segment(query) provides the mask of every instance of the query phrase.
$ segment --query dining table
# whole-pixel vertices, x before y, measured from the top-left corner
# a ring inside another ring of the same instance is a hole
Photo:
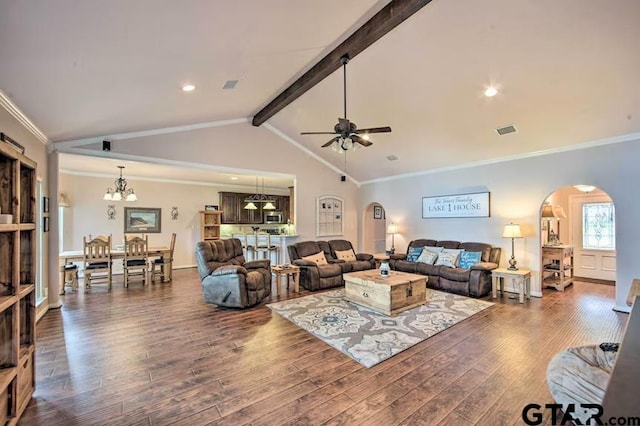
[[[60,281],[60,295],[65,295],[65,266],[69,263],[84,261],[84,250],[71,250],[69,251],[63,251],[59,253]],[[148,254],[149,262],[153,262],[154,259],[162,257],[171,258],[171,249],[167,246],[148,247]],[[116,247],[111,249],[111,259],[124,259],[125,251],[123,247]],[[169,271],[168,275],[164,282],[171,281],[171,275],[172,265],[168,263],[167,267]]]

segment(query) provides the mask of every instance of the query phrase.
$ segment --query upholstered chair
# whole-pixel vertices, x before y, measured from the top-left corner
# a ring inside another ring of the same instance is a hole
[[[290,260],[292,264],[300,267],[300,285],[308,290],[315,291],[345,285],[342,276],[342,269],[339,261],[332,256],[329,244],[325,241],[303,241],[287,246]],[[319,254],[326,262],[316,259]]]
[[[331,249],[332,257],[339,260],[347,255],[346,259],[341,259],[345,261],[339,263],[343,273],[353,272],[371,269],[375,269],[375,261],[372,254],[362,253],[356,253],[350,241],[346,240],[330,240],[328,243]]]
[[[259,303],[271,294],[271,283],[270,260],[264,259],[245,262],[242,244],[238,238],[224,239],[198,242],[195,251],[198,269],[202,284],[205,303],[210,303],[225,307],[245,308],[253,306]]]

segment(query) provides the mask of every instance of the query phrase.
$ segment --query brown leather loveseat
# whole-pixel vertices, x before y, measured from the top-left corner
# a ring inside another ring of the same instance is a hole
[[[346,240],[333,240],[329,241],[303,241],[288,246],[289,258],[292,264],[300,267],[300,285],[306,289],[313,291],[335,287],[344,285],[342,273],[371,269],[375,268],[375,262],[371,254],[361,253],[356,253],[351,243]],[[346,251],[351,249],[355,255],[353,260],[339,260],[336,251]],[[302,258],[306,257],[312,257],[319,254],[323,254],[327,263],[318,262]]]
[[[491,290],[491,271],[497,268],[500,260],[501,248],[492,246],[484,243],[449,241],[439,241],[428,239],[418,239],[410,242],[406,253],[390,255],[390,265],[393,270],[419,274],[428,276],[427,287],[472,297],[485,297]],[[427,263],[407,261],[407,254],[411,247],[442,247],[446,249],[462,249],[468,252],[481,252],[480,262],[473,265],[468,269],[429,264]]]
[[[198,269],[202,284],[205,302],[227,307],[235,307],[244,308],[256,305],[271,294],[271,283],[270,260],[266,259],[262,260],[246,261],[243,255],[242,245],[240,240],[236,238],[198,242],[195,251]]]

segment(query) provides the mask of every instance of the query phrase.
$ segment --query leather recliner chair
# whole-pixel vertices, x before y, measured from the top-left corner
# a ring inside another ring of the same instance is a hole
[[[290,260],[292,264],[300,267],[300,285],[307,290],[315,291],[344,285],[342,274],[342,269],[338,261],[332,257],[330,245],[325,241],[304,241],[287,246]],[[328,264],[324,265],[318,265],[317,263],[301,258],[319,253],[323,251]]]
[[[195,251],[198,269],[202,284],[205,302],[227,307],[247,308],[259,303],[271,294],[271,281],[270,260],[266,259],[250,261],[245,261],[240,240],[236,238],[197,242]]]

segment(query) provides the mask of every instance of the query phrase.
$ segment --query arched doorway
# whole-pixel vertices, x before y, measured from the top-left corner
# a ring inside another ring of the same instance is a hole
[[[541,268],[541,278],[542,288],[555,288],[562,291],[576,280],[582,279],[605,284],[615,284],[616,278],[615,210],[613,201],[605,191],[590,185],[575,185],[557,189],[542,203],[540,217],[542,223],[540,240],[542,245]]]
[[[386,249],[386,214],[384,208],[381,204],[375,202],[368,205],[364,210],[363,225],[363,252],[368,253],[384,253]]]

